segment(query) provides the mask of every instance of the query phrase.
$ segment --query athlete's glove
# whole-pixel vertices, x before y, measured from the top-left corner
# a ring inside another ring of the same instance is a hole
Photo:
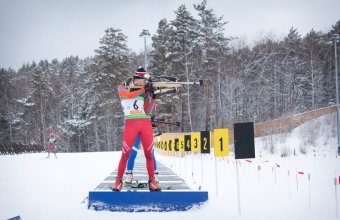
[[[152,87],[152,83],[150,82],[148,82],[145,86],[145,93],[150,96],[153,97],[154,96],[154,92]]]
[[[146,83],[145,87],[144,87],[146,92],[152,90],[152,82],[147,82],[149,83]]]

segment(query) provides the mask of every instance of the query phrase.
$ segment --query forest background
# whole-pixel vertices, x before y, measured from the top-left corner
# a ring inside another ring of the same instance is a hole
[[[165,132],[189,132],[227,128],[232,129],[233,123],[250,121],[256,124],[334,105],[335,101],[335,83],[334,46],[329,40],[333,34],[340,34],[340,20],[334,24],[329,32],[323,33],[312,29],[306,36],[301,36],[297,29],[291,28],[287,36],[276,36],[273,32],[264,33],[250,43],[245,39],[228,36],[224,36],[223,31],[227,23],[222,16],[217,16],[204,2],[193,6],[198,14],[194,17],[187,9],[185,5],[181,5],[175,12],[175,19],[169,21],[165,18],[159,21],[157,32],[151,37],[151,45],[147,49],[148,71],[152,77],[163,75],[175,76],[181,81],[191,81],[204,80],[204,86],[191,85],[182,87],[176,95],[164,97],[157,100],[157,117],[181,122],[181,127],[167,127]],[[0,143],[17,142],[29,143],[32,138],[42,146],[50,128],[53,127],[61,138],[59,150],[70,152],[111,151],[121,150],[121,137],[124,124],[123,114],[116,88],[140,66],[144,64],[144,53],[138,54],[127,47],[127,38],[119,28],[107,28],[99,41],[101,46],[95,50],[96,56],[80,59],[76,56],[67,57],[60,61],[56,59],[51,61],[45,60],[24,64],[17,70],[0,68]]]

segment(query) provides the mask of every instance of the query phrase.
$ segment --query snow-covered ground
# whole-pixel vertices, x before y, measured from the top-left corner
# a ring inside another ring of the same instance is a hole
[[[104,211],[99,212],[87,209],[87,204],[81,203],[88,194],[94,188],[117,167],[121,152],[78,153],[58,154],[59,160],[52,157],[47,160],[46,153],[14,155],[0,155],[0,219],[8,219],[19,215],[23,220],[34,219],[130,219],[146,220],[155,219],[244,219],[260,220],[267,219],[338,219],[340,215],[339,204],[335,201],[339,198],[336,192],[340,187],[334,185],[334,178],[339,176],[339,160],[336,156],[335,151],[337,143],[336,138],[331,135],[334,130],[334,115],[324,116],[295,129],[290,134],[282,135],[276,135],[256,139],[256,158],[250,163],[240,159],[239,173],[240,185],[240,207],[238,202],[235,163],[233,156],[215,159],[212,155],[188,155],[182,159],[165,157],[160,155],[156,155],[157,160],[170,167],[177,173],[182,176],[191,187],[209,191],[209,202],[205,204],[199,209],[190,210],[186,212],[146,213],[123,213]],[[280,149],[288,148],[292,154],[288,157],[280,157]],[[307,156],[300,153],[300,148],[307,146]],[[270,146],[274,146],[274,154],[269,154]],[[294,148],[298,156],[293,156]]]

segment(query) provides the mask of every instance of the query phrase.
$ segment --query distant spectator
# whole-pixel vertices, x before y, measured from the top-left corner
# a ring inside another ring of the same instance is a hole
[[[35,145],[36,143],[34,139],[35,138],[32,138],[30,143],[31,145]]]

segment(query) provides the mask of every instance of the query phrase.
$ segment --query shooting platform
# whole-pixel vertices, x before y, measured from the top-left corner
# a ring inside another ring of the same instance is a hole
[[[181,211],[186,211],[194,207],[198,207],[208,200],[208,191],[195,191],[190,189],[182,178],[176,175],[173,171],[157,161],[157,170],[159,174],[158,177],[162,191],[158,192],[150,192],[148,188],[139,188],[123,187],[120,192],[113,192],[110,187],[113,187],[116,178],[117,170],[114,171],[108,176],[93,190],[89,192],[88,203],[88,208],[98,211],[104,210],[116,212],[158,212]],[[133,172],[133,180],[138,180],[139,183],[148,182],[148,176],[146,168],[146,163],[144,155],[142,151],[138,151]],[[126,179],[124,174],[123,181]]]

